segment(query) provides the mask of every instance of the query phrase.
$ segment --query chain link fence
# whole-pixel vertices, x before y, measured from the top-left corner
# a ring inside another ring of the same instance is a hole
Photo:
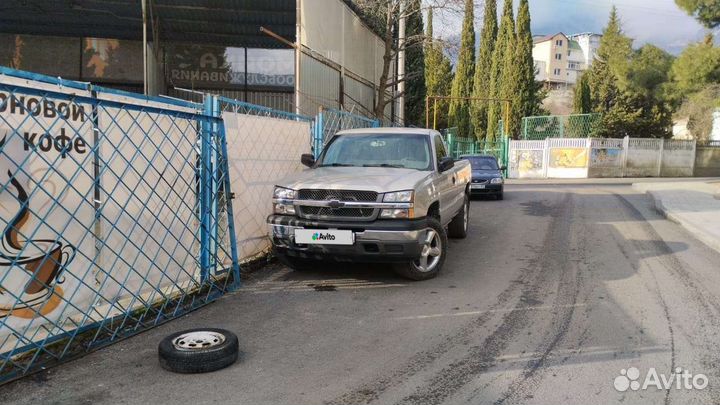
[[[147,97],[0,67],[0,297],[0,382],[6,382],[86,353],[179,316],[205,304],[238,287],[240,280],[232,217],[221,221],[217,214],[221,209],[232,212],[225,134],[221,119],[198,104]]]
[[[507,166],[508,152],[508,139],[502,135],[498,138],[491,140],[479,141],[473,138],[458,137],[458,127],[452,127],[440,131],[446,143],[450,156],[456,159],[464,155],[490,155],[496,157],[500,166]],[[502,128],[499,133],[502,134]],[[502,123],[499,125],[502,127]]]
[[[601,122],[601,114],[575,114],[573,115],[555,115],[523,117],[521,124],[521,133],[519,139],[526,140],[542,140],[546,138],[585,138],[594,136]]]
[[[332,109],[321,109],[316,118],[313,139],[313,152],[316,158],[320,155],[325,144],[329,139],[333,135],[339,131],[348,129],[380,127],[381,123],[380,121],[355,114],[343,111]]]

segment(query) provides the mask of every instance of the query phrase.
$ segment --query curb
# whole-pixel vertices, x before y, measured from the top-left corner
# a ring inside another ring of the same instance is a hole
[[[715,250],[720,253],[720,239],[708,233],[704,230],[684,220],[670,210],[665,207],[661,199],[655,196],[653,192],[649,191],[645,193],[651,197],[656,209],[662,216],[671,221],[678,224],[710,248]]]

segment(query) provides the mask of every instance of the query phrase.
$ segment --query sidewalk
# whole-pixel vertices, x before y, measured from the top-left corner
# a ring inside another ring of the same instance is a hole
[[[694,181],[682,181],[667,183],[634,183],[633,188],[639,191],[647,193],[654,201],[657,209],[669,219],[681,225],[695,236],[713,249],[720,251],[720,179],[713,179],[700,182]]]

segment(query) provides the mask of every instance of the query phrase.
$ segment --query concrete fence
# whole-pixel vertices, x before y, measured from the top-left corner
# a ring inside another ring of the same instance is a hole
[[[510,158],[508,176],[512,178],[573,178],[616,177],[680,177],[701,176],[720,176],[720,147],[697,147],[695,140],[669,140],[649,138],[625,138],[621,139],[587,138],[548,138],[543,141],[535,141],[519,140],[510,142],[509,151]]]

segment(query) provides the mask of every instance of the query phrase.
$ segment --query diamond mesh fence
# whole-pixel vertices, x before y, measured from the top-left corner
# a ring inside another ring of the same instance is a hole
[[[224,128],[219,117],[203,113],[203,105],[155,99],[0,67],[0,275],[0,382],[4,382],[83,354],[176,317],[213,300],[240,285],[232,217],[221,219],[217,215],[221,208],[232,213]]]
[[[601,114],[576,114],[574,115],[556,115],[523,117],[521,124],[521,133],[519,139],[526,140],[541,140],[547,138],[582,138],[593,137],[601,123]]]
[[[465,138],[457,136],[458,132],[457,127],[452,127],[441,131],[442,134],[448,147],[448,153],[454,158],[458,158],[464,155],[472,155],[474,154],[489,155],[496,157],[500,166],[506,166],[507,160],[508,142],[506,137],[502,136],[493,140],[487,141],[479,141],[473,138]]]
[[[325,144],[329,139],[333,135],[339,131],[349,129],[362,128],[381,127],[380,121],[343,111],[332,109],[322,109],[316,119],[314,134],[313,151],[316,158],[320,155]]]

